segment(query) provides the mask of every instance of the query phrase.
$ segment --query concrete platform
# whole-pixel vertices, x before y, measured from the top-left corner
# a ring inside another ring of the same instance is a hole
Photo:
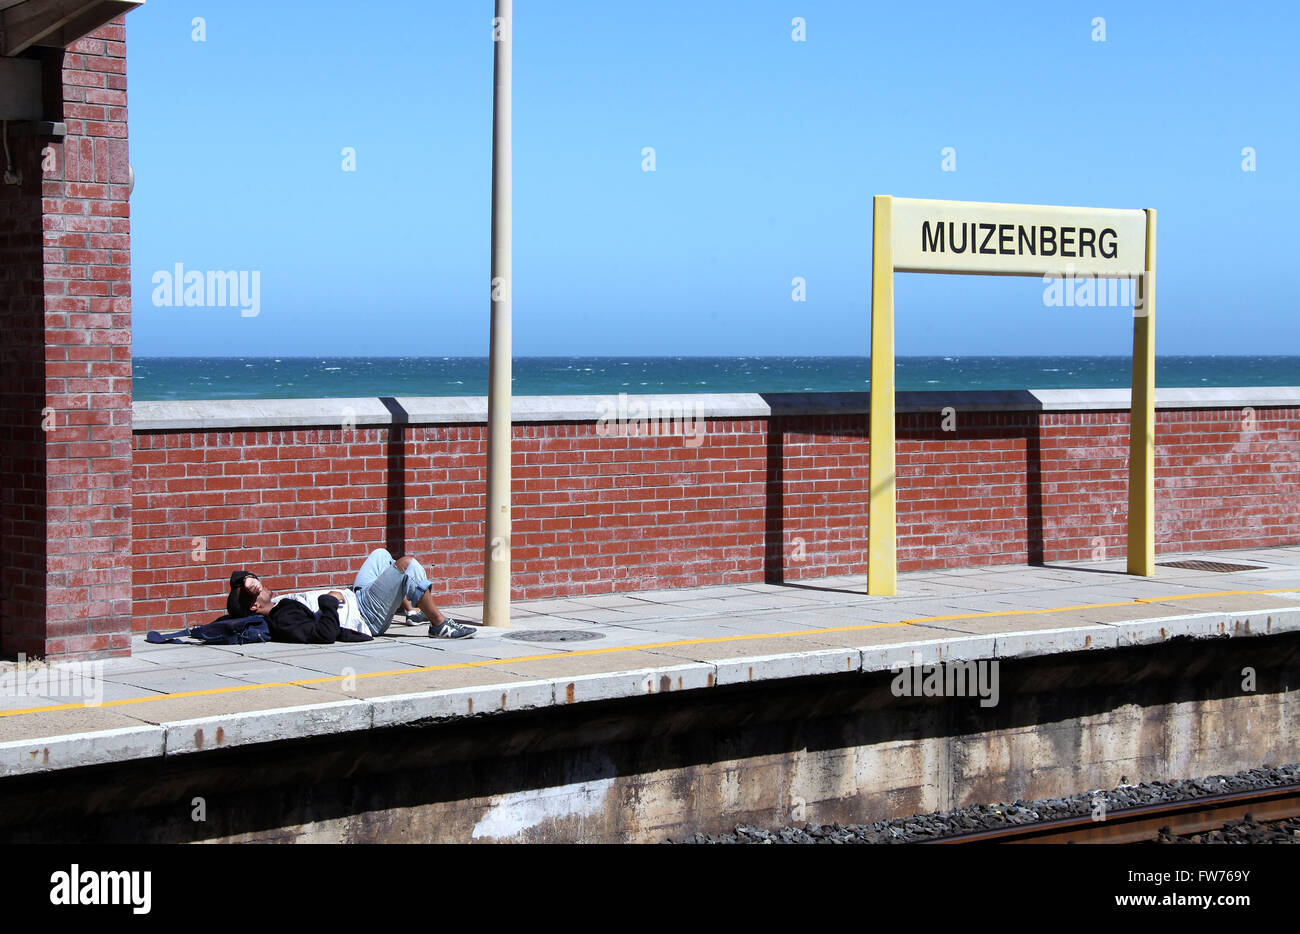
[[[901,574],[897,597],[868,596],[864,576],[520,602],[510,630],[480,628],[471,640],[448,641],[427,639],[424,627],[397,627],[373,643],[320,646],[265,644],[232,647],[156,646],[137,639],[131,658],[46,669],[18,669],[14,662],[0,663],[0,777],[186,755],[193,758],[217,750],[301,738],[657,694],[698,691],[741,682],[780,681],[952,660],[1024,658],[1190,639],[1251,638],[1300,631],[1300,546],[1161,557],[1159,561],[1201,559],[1259,566],[1259,570],[1218,573],[1159,567],[1154,578],[1128,578],[1122,561],[982,568]],[[595,638],[528,643],[514,637],[544,630],[563,630]],[[479,606],[445,607],[457,617],[481,619]]]

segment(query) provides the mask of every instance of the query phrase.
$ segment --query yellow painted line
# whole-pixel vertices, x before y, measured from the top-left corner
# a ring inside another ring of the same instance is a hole
[[[1053,613],[1208,597],[1294,593],[1298,588],[1207,592],[1163,597],[1135,598],[1131,600],[1012,611],[988,611],[904,619],[896,622],[864,624],[773,633],[745,634],[567,651],[502,659],[487,659],[436,666],[429,666],[261,684],[251,684],[108,701],[98,704],[75,703],[0,711],[0,718],[66,710],[97,709],[193,697],[222,695],[279,687],[296,687],[341,682],[346,680],[465,669],[559,659],[761,639],[773,639],[841,632],[851,632],[955,620]]]

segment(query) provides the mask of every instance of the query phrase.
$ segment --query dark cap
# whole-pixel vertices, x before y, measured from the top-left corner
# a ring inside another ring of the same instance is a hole
[[[228,596],[227,607],[228,616],[237,618],[249,615],[246,608],[239,603],[239,592],[244,589],[244,583],[247,578],[261,579],[255,574],[245,570],[233,571],[230,578],[230,592]]]

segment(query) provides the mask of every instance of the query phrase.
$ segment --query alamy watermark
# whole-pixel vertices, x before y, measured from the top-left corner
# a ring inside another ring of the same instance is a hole
[[[685,447],[699,447],[702,443],[705,429],[704,406],[700,401],[686,397],[650,397],[649,401],[639,397],[631,397],[626,393],[620,393],[616,399],[604,398],[598,402],[597,434],[601,437],[634,437],[658,435],[682,436]]]
[[[0,697],[25,697],[79,700],[87,707],[101,706],[104,700],[104,661],[78,662],[65,662],[53,664],[27,660],[25,653],[19,653],[16,666],[0,669]]]
[[[895,676],[891,684],[891,691],[895,697],[980,697],[980,707],[995,707],[999,700],[999,661],[993,660],[955,661],[925,665],[894,664],[890,670]]]
[[[49,898],[51,904],[61,906],[129,906],[135,915],[149,914],[151,909],[152,870],[85,870],[74,862],[67,871],[55,871],[50,877],[51,888]]]
[[[1043,302],[1046,307],[1131,307],[1141,310],[1141,298],[1136,276],[1098,276],[1090,274],[1077,274],[1067,269],[1062,276],[1043,275]]]
[[[213,270],[185,270],[182,263],[176,263],[172,270],[159,270],[154,273],[151,280],[155,287],[152,294],[152,302],[155,307],[239,307],[242,317],[256,317],[260,311],[260,271],[238,270],[223,271]]]

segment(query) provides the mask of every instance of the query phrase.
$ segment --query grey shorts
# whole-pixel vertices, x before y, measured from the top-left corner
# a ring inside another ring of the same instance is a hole
[[[354,586],[353,590],[357,592],[359,609],[373,635],[378,636],[383,634],[389,627],[394,616],[401,604],[407,589],[408,576],[394,565],[389,565],[374,581],[363,587]]]

